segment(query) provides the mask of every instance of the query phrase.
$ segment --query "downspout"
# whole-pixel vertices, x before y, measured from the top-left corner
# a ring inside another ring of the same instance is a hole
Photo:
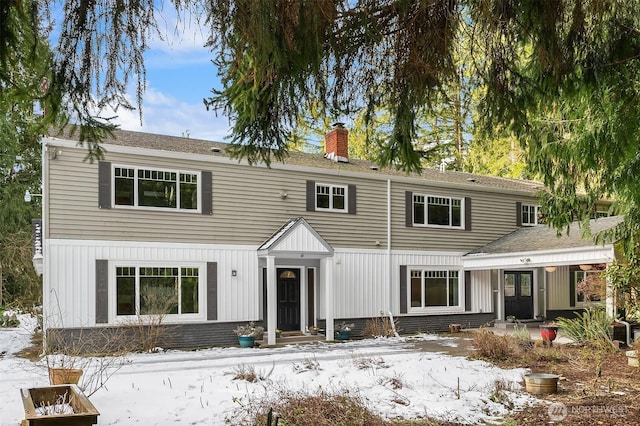
[[[392,261],[391,254],[391,180],[387,178],[387,247],[386,254],[387,258],[388,274],[388,286],[389,292],[388,313],[391,314],[393,309],[393,288],[392,284],[393,280]]]
[[[41,140],[41,203],[42,235],[42,251],[43,259],[42,282],[43,289],[42,294],[42,304],[43,302],[42,317],[43,350],[45,354],[47,350],[47,340],[46,336],[48,323],[45,310],[49,307],[50,299],[49,257],[48,236],[48,219],[47,214],[48,210],[46,207],[49,201],[48,196],[48,183],[46,179],[48,165],[46,161],[46,154],[48,147],[43,136]]]

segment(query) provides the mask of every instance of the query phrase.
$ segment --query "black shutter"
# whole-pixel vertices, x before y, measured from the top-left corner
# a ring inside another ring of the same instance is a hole
[[[522,225],[522,203],[520,202],[516,202],[516,225],[519,227],[523,226]]]
[[[202,171],[201,174],[202,187],[201,192],[201,211],[203,215],[213,215],[212,206],[212,171]]]
[[[400,268],[400,313],[402,314],[408,312],[407,305],[407,265],[401,265]]]
[[[111,163],[109,162],[100,161],[98,164],[98,207],[102,209],[111,209]]]
[[[348,185],[348,213],[351,214],[356,214],[356,186],[354,185]]]
[[[471,209],[471,199],[470,197],[466,197],[464,198],[465,218],[465,229],[466,231],[470,231],[472,230]]]
[[[570,307],[575,307],[576,305],[576,288],[575,275],[575,271],[571,270],[569,270],[569,286],[570,296]]]
[[[405,215],[406,227],[412,227],[413,225],[413,193],[410,191],[406,191],[405,194]]]
[[[472,310],[471,289],[471,272],[469,271],[464,271],[464,275],[465,297],[465,311],[468,311],[467,312]]]
[[[306,181],[306,210],[309,211],[315,211],[316,201],[316,196],[315,181]]]
[[[206,289],[207,297],[207,320],[217,320],[217,262],[207,262],[207,291]]]
[[[96,324],[103,324],[108,322],[108,261],[97,259],[95,265],[95,294],[96,312],[95,320]]]

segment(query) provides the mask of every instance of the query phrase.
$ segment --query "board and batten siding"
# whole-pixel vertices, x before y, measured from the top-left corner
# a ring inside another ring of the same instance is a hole
[[[115,164],[155,168],[212,172],[212,195],[213,215],[205,215],[187,212],[156,211],[149,209],[98,208],[98,164],[83,162],[85,152],[81,149],[65,148],[65,155],[50,161],[48,180],[49,194],[49,224],[47,231],[49,238],[96,239],[127,241],[142,241],[241,244],[259,245],[291,217],[303,216],[333,247],[375,248],[376,241],[386,246],[386,181],[329,175],[313,172],[320,169],[312,169],[308,172],[194,160],[169,159],[150,155],[127,155],[107,152],[105,160]],[[331,184],[356,186],[357,214],[321,211],[306,211],[306,184],[308,180]],[[286,198],[280,197],[283,192],[287,194]]]
[[[48,240],[46,248],[49,257],[46,266],[43,296],[44,310],[48,315],[45,319],[50,327],[88,327],[96,325],[96,295],[96,260],[108,261],[107,268],[112,275],[114,265],[118,263],[136,263],[142,266],[150,262],[157,264],[163,262],[192,262],[201,264],[201,274],[206,275],[207,265],[216,262],[216,267],[209,270],[217,270],[216,313],[217,321],[243,321],[260,318],[260,297],[261,291],[258,278],[258,260],[255,247],[181,244],[169,243],[165,244],[103,241],[93,240]],[[203,322],[209,312],[206,306],[202,306]],[[236,277],[232,276],[232,270],[238,271]],[[111,294],[113,283],[109,283]]]
[[[570,271],[569,266],[558,266],[555,272],[547,273],[547,283],[546,287],[547,305],[547,310],[563,310],[576,309],[572,307],[570,301]]]
[[[492,302],[493,298],[491,278],[491,270],[478,270],[476,271],[470,271],[471,287],[471,312],[478,313],[486,313],[494,311]]]
[[[392,244],[394,248],[425,250],[454,250],[467,252],[478,248],[517,229],[516,199],[515,195],[484,191],[482,187],[465,189],[438,188],[437,184],[414,185],[403,182],[394,182],[392,193]],[[471,198],[471,230],[451,228],[443,228],[424,226],[408,226],[412,219],[407,217],[407,205],[410,201],[407,197],[407,192],[421,194],[449,197]],[[530,200],[535,204],[535,197]]]
[[[333,313],[335,318],[353,318],[362,317],[367,318],[378,317],[380,313],[388,311],[389,287],[387,254],[382,250],[355,251],[336,249],[334,256],[333,277],[334,281],[333,290]],[[326,313],[324,301],[325,297],[325,289],[323,285],[319,286],[318,311],[320,318],[325,318]]]

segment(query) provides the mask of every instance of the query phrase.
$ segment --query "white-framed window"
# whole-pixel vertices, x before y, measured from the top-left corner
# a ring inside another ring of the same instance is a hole
[[[522,204],[520,213],[521,217],[521,222],[523,226],[533,226],[542,223],[541,218],[540,206],[534,205],[530,205]]]
[[[604,294],[606,283],[599,278],[602,271],[596,270],[589,270],[585,271],[579,270],[574,271],[575,295],[576,304],[583,305],[603,303],[602,294],[603,292]]]
[[[115,318],[123,318],[135,316],[166,315],[166,319],[199,318],[203,315],[203,303],[204,283],[203,268],[199,265],[161,265],[149,263],[145,265],[138,265],[116,264],[113,290],[115,294]]]
[[[464,199],[462,198],[437,196],[417,194],[413,194],[413,224],[419,226],[433,226],[459,228],[463,228],[464,221],[463,214],[463,207]]]
[[[410,271],[409,293],[411,309],[436,308],[450,308],[454,307],[458,308],[462,306],[461,287],[463,285],[460,271],[456,270],[437,270],[412,268]]]
[[[118,207],[131,207],[175,210],[196,212],[200,211],[199,201],[200,197],[200,172],[136,167],[114,165],[113,170],[113,206]]]
[[[335,185],[316,183],[316,210],[330,210],[343,212],[347,212],[347,198],[348,190],[346,185]]]

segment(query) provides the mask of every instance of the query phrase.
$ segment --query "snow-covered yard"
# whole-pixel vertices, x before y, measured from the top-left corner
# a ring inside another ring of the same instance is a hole
[[[125,363],[105,385],[90,398],[100,413],[99,425],[165,425],[174,424],[207,425],[242,424],[238,411],[243,404],[274,394],[283,389],[295,391],[355,391],[372,411],[388,417],[415,418],[425,416],[474,424],[505,415],[508,409],[502,404],[491,399],[497,384],[515,390],[504,394],[515,407],[524,407],[534,400],[520,389],[525,369],[504,370],[487,363],[441,353],[418,351],[412,343],[422,340],[444,339],[430,334],[403,338],[366,340],[332,344],[323,343],[263,349],[217,348],[190,352],[172,351],[150,354],[129,354]],[[0,329],[0,353],[7,351],[0,359],[0,425],[18,426],[24,416],[19,389],[48,386],[47,370],[30,361],[15,357],[15,352],[28,344],[35,321],[27,316],[22,316],[23,325],[16,329]],[[253,383],[234,379],[234,375],[242,370],[255,372],[266,379]],[[456,339],[450,339],[446,344],[455,345]]]

